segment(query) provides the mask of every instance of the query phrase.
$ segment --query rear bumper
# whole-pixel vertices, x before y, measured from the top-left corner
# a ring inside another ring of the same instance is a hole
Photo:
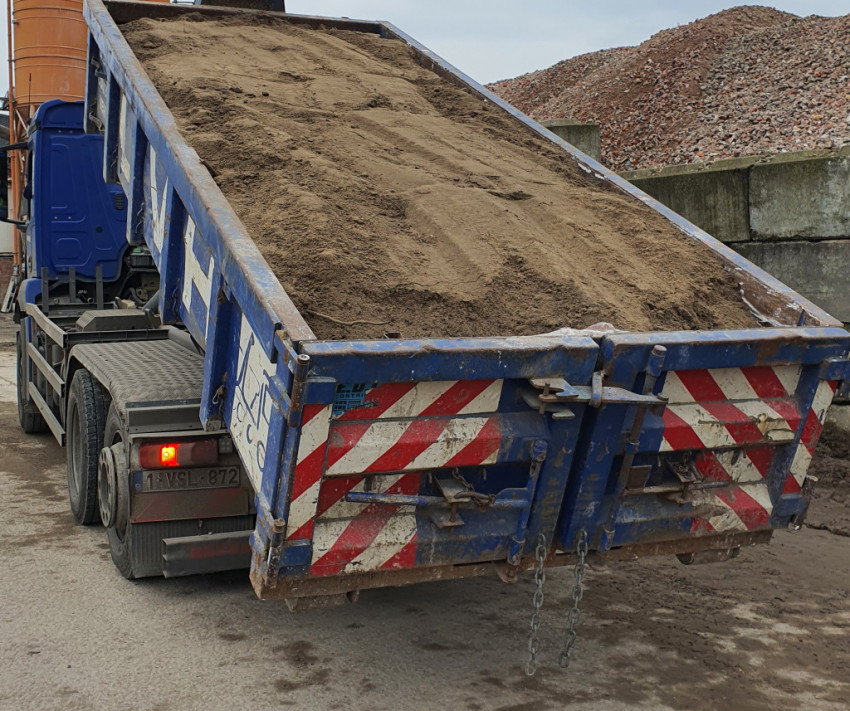
[[[253,531],[248,530],[184,537],[163,539],[163,576],[172,577],[219,572],[247,568],[251,565],[251,554],[250,537]]]

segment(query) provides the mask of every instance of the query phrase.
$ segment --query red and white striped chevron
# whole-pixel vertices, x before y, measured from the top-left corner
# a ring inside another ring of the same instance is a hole
[[[692,499],[699,507],[712,512],[693,520],[693,529],[714,532],[759,529],[768,525],[773,506],[769,495],[767,481],[776,451],[775,445],[793,441],[800,426],[801,416],[794,397],[801,371],[800,366],[780,366],[693,370],[667,373],[663,394],[670,400],[663,415],[664,437],[660,451],[700,450],[693,461],[706,481],[728,481],[730,486],[693,493]],[[835,388],[835,383],[823,381],[819,386],[806,417],[802,435],[784,489],[787,494],[800,491]]]
[[[313,539],[313,562],[310,573],[317,575],[413,566],[416,554],[416,521],[412,507],[345,503],[344,498],[349,491],[364,489],[364,474],[370,474],[370,491],[409,494],[419,493],[420,472],[437,468],[488,464],[497,461],[501,435],[497,413],[503,380],[474,380],[384,384],[368,390],[361,405],[333,418],[331,405],[306,405],[292,488],[286,539]]]

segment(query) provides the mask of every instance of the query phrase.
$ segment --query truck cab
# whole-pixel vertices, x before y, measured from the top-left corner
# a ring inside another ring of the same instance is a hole
[[[142,306],[156,292],[159,278],[147,249],[130,247],[125,237],[127,226],[127,201],[121,186],[104,183],[102,166],[103,137],[83,131],[84,103],[53,100],[42,105],[36,114],[25,145],[18,144],[27,154],[24,192],[26,217],[21,226],[26,235],[17,313],[25,303],[40,303],[45,295],[59,303],[96,304],[100,289],[102,303],[121,297]]]

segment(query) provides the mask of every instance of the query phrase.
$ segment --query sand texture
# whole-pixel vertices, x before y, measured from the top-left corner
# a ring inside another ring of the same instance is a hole
[[[198,152],[270,265],[319,338],[373,338],[396,332],[405,337],[443,337],[525,335],[606,321],[626,330],[680,330],[752,327],[758,323],[740,299],[737,282],[710,250],[690,239],[650,209],[583,172],[572,159],[533,134],[492,104],[485,103],[415,63],[412,51],[401,42],[348,31],[303,29],[270,17],[205,20],[195,13],[172,21],[138,20],[121,29],[166,101],[191,146]]]

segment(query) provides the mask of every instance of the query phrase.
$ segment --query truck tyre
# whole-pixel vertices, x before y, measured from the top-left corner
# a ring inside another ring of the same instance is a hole
[[[16,361],[17,383],[17,403],[20,427],[26,434],[39,434],[47,432],[48,428],[46,422],[35,405],[30,399],[26,391],[27,376],[26,365],[26,359],[24,349],[24,340],[19,330],[16,336]]]
[[[109,395],[100,383],[86,370],[80,369],[74,374],[68,394],[66,422],[67,440],[67,469],[70,509],[77,524],[88,525],[100,521],[97,497],[98,461],[103,442],[106,415],[109,404]]]
[[[130,519],[130,491],[127,448],[129,441],[123,420],[114,403],[109,406],[105,424],[98,482],[98,492],[102,519],[107,527],[107,534],[111,557],[119,572],[127,579],[135,579],[132,551],[133,539],[132,533],[133,525]]]

